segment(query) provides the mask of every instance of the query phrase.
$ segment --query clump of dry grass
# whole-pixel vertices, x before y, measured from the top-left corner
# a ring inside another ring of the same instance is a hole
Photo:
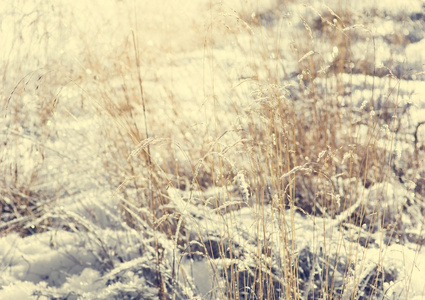
[[[45,167],[45,152],[44,145],[49,138],[51,131],[48,125],[54,111],[55,101],[43,97],[48,92],[43,85],[45,81],[52,77],[41,70],[30,73],[19,81],[13,89],[11,94],[5,99],[2,106],[4,113],[2,123],[4,125],[2,133],[2,141],[0,186],[1,192],[2,232],[6,234],[10,230],[16,230],[25,235],[43,231],[52,224],[48,219],[41,222],[36,222],[46,211],[51,202],[49,198],[55,195],[45,185],[43,181],[43,174]]]
[[[350,11],[334,11],[328,7],[326,14],[317,12],[312,24],[303,18],[304,31],[294,30],[292,48],[298,63],[298,85],[287,85],[267,65],[254,67],[259,73],[252,76],[254,87],[250,104],[243,109],[232,104],[233,113],[238,116],[234,128],[224,128],[219,124],[220,104],[212,100],[214,131],[224,133],[207,141],[196,132],[198,143],[185,154],[185,159],[174,164],[176,150],[185,152],[172,136],[165,132],[149,134],[149,128],[155,128],[155,107],[149,98],[143,99],[142,79],[134,74],[132,82],[140,82],[131,88],[126,84],[123,93],[125,101],[117,102],[108,94],[104,95],[106,111],[110,117],[107,129],[111,158],[104,162],[110,173],[125,179],[117,190],[121,195],[121,211],[129,226],[143,230],[154,228],[175,240],[175,252],[183,251],[183,255],[199,255],[212,263],[216,258],[231,261],[220,269],[211,268],[216,280],[210,293],[216,297],[271,299],[284,296],[288,298],[323,297],[334,298],[346,294],[350,280],[350,264],[357,264],[351,257],[347,257],[344,268],[338,270],[345,275],[341,282],[333,278],[337,269],[327,268],[323,269],[313,291],[305,291],[309,277],[318,272],[314,264],[308,264],[306,258],[323,261],[328,265],[336,263],[333,257],[321,256],[302,248],[304,254],[298,255],[295,214],[326,219],[333,219],[365,229],[366,239],[358,238],[357,243],[367,248],[372,234],[382,229],[386,234],[385,243],[390,243],[393,237],[402,235],[403,227],[399,221],[401,207],[396,202],[392,208],[384,203],[391,201],[386,190],[395,178],[394,168],[401,162],[395,159],[395,144],[409,135],[402,130],[401,118],[409,111],[408,105],[399,110],[399,80],[388,67],[381,73],[369,66],[374,65],[373,55],[356,56],[351,45],[359,40],[364,39],[371,54],[375,51],[374,43],[365,27],[358,29]],[[180,187],[190,192],[187,202],[201,207],[207,213],[211,208],[222,217],[230,228],[236,219],[233,215],[241,207],[251,207],[258,217],[255,221],[257,250],[247,253],[256,261],[249,271],[238,268],[240,258],[232,251],[239,246],[229,231],[221,231],[219,241],[205,240],[200,228],[188,227],[193,217],[186,215],[176,207],[168,196],[166,187]],[[355,74],[388,76],[387,90],[376,89],[374,81],[365,77],[364,85],[370,92],[362,104],[354,103],[353,96],[359,88],[351,83]],[[271,241],[265,210],[273,211],[279,226],[278,241],[288,246],[275,248]],[[383,289],[379,271],[350,296],[375,294],[373,287]],[[224,193],[214,193],[212,198],[194,197],[195,193],[212,187]],[[277,258],[280,262],[276,267],[265,263],[261,257]],[[140,74],[136,48],[136,61],[131,68],[135,74]],[[241,197],[241,203],[225,204],[235,195]],[[247,19],[245,29],[262,24]],[[262,81],[262,67],[268,69],[267,81]],[[156,283],[163,297],[167,293],[160,282]],[[407,160],[403,168],[414,167]],[[327,51],[333,56],[331,60],[324,56]],[[184,143],[195,144],[193,140],[183,139]],[[171,280],[175,282],[178,273],[173,273]],[[372,187],[376,187],[374,195],[368,192]],[[174,117],[178,118],[180,111],[174,110]],[[359,250],[359,245],[351,254],[355,256]],[[388,273],[386,281],[395,276]],[[215,43],[208,41],[207,48]],[[169,90],[169,100],[174,101]],[[287,210],[292,218],[287,219]],[[279,281],[273,276],[281,276]],[[333,42],[323,44],[324,40]]]

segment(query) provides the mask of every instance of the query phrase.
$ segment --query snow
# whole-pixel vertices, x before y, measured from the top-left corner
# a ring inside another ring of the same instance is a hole
[[[425,62],[425,53],[424,49],[425,45],[425,40],[422,39],[421,41],[411,44],[406,47],[406,56],[408,59],[408,63],[412,65],[423,65]]]
[[[352,45],[352,61],[367,61],[378,73],[394,63],[394,76],[375,76],[358,72],[361,66],[355,66],[353,74],[316,76],[313,87],[337,94],[340,109],[353,114],[352,123],[359,144],[371,139],[369,121],[383,107],[398,108],[389,119],[400,120],[404,131],[397,134],[389,122],[376,123],[377,148],[388,149],[387,165],[394,159],[394,170],[415,153],[412,137],[418,123],[425,121],[424,33],[414,31],[424,20],[399,21],[401,17],[423,13],[425,1],[310,1],[311,5],[273,1],[140,1],[8,1],[0,10],[2,17],[0,26],[2,83],[0,89],[2,114],[0,136],[0,162],[1,167],[0,274],[0,299],[158,299],[158,286],[178,298],[214,299],[224,295],[221,288],[229,283],[223,274],[234,268],[246,283],[239,288],[246,292],[254,286],[259,264],[274,286],[285,287],[282,258],[299,262],[304,298],[317,297],[328,268],[332,271],[336,288],[345,287],[338,296],[349,300],[353,292],[365,292],[372,279],[382,286],[382,299],[425,299],[425,251],[421,246],[425,230],[423,195],[415,195],[416,182],[424,179],[407,169],[405,174],[389,175],[368,189],[354,179],[352,185],[359,195],[349,208],[333,217],[323,208],[323,216],[308,215],[272,190],[272,179],[267,184],[267,203],[260,207],[249,165],[241,145],[246,138],[243,134],[253,118],[269,117],[239,112],[258,111],[267,104],[267,94],[276,93],[282,98],[290,97],[292,105],[303,105],[301,100],[312,93],[311,85],[297,91],[304,78],[298,64],[319,59],[324,71],[344,52],[340,44],[321,43],[317,31],[303,50],[289,51],[294,38],[332,9],[345,8],[357,23],[361,13],[373,15],[366,31],[356,23],[347,25],[346,32],[355,31],[359,37]],[[162,213],[152,222],[148,203],[136,185],[147,180],[148,170],[137,157],[149,146],[169,185],[160,195],[169,202],[157,204]],[[152,120],[148,139],[138,139],[145,133],[133,132],[126,137],[127,119],[113,115],[128,110],[143,132],[144,107],[127,101],[128,108],[120,106],[126,98],[139,99],[137,73],[142,75],[148,117]],[[389,47],[387,36],[398,30],[413,41],[404,46]],[[219,155],[235,177],[223,187],[218,184],[227,179],[212,162]],[[295,166],[280,178],[281,182],[300,172],[312,172],[311,164]],[[349,197],[342,188],[351,179],[331,178],[340,188],[336,203],[341,210],[341,197]],[[187,173],[208,177],[202,189],[194,187],[195,179],[180,176]],[[134,60],[133,33],[141,56],[141,67],[137,69]],[[363,35],[375,38],[376,56],[372,62],[370,43]],[[317,162],[327,159],[329,149],[315,149],[319,155]],[[361,227],[353,224],[352,217],[366,213]],[[338,81],[352,83],[351,90],[339,91]],[[393,234],[387,224],[399,224],[401,235]],[[425,143],[424,128],[419,131],[419,143]],[[159,230],[162,226],[174,229],[171,235]],[[136,168],[136,176],[129,176],[128,166]],[[318,107],[329,99],[317,99]],[[372,223],[376,216],[383,222]],[[280,86],[270,78],[278,78]],[[374,96],[374,106],[368,106]]]

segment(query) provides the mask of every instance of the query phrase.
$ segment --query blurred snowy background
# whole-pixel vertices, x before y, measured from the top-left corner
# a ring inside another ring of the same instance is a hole
[[[425,299],[425,164],[425,1],[287,1],[283,0],[175,1],[77,1],[5,0],[0,7],[0,95],[0,299],[362,299]]]

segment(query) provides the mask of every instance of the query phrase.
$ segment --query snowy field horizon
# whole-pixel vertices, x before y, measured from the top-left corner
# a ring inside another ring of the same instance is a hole
[[[330,0],[322,1],[250,0],[149,1],[105,0],[79,1],[6,0],[0,9],[0,69],[1,73],[0,160],[0,299],[348,299],[425,299],[425,0],[400,1]]]

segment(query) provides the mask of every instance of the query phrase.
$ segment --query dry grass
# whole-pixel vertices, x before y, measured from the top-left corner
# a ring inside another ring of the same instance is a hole
[[[212,9],[208,25],[200,37],[203,42],[203,63],[202,92],[183,89],[190,99],[184,99],[171,81],[161,81],[160,75],[152,71],[156,66],[145,62],[144,51],[139,44],[143,36],[138,29],[125,37],[112,54],[109,67],[105,67],[89,43],[81,62],[87,67],[61,79],[62,69],[54,63],[45,71],[39,69],[22,78],[11,91],[3,91],[2,104],[6,116],[2,142],[0,186],[1,235],[18,230],[23,236],[63,228],[91,231],[76,219],[66,218],[67,223],[48,216],[62,196],[79,192],[68,187],[67,178],[54,179],[44,157],[62,157],[49,148],[49,140],[61,138],[54,127],[60,118],[79,119],[91,114],[99,125],[95,133],[102,142],[84,152],[100,158],[101,169],[89,171],[101,188],[109,188],[119,202],[118,213],[127,226],[147,236],[143,251],[153,248],[154,266],[148,273],[160,299],[193,297],[193,281],[183,268],[183,260],[206,261],[212,281],[208,298],[218,299],[360,299],[384,297],[384,285],[397,277],[393,271],[359,265],[364,249],[377,242],[382,250],[391,243],[413,242],[423,244],[421,236],[408,236],[402,218],[409,216],[414,224],[424,224],[420,212],[424,213],[425,172],[420,157],[424,157],[424,143],[411,128],[405,121],[412,107],[402,99],[401,80],[410,76],[395,62],[376,70],[376,45],[369,28],[369,20],[342,6],[338,8],[318,10],[309,7],[301,17],[302,27],[284,25],[287,17],[273,10],[260,14],[236,13],[221,7]],[[237,84],[224,63],[220,63],[217,53],[227,40],[234,40],[249,75],[237,73]],[[301,217],[307,220],[323,221],[323,236],[315,236],[310,247],[300,248],[297,219]],[[246,209],[252,213],[250,228],[256,240],[242,241],[237,232]],[[77,85],[80,94],[70,98],[74,103],[61,103],[60,88]],[[393,189],[401,187],[415,181],[403,203],[395,198]],[[407,41],[396,34],[390,39],[395,48],[405,45]],[[331,238],[324,233],[333,228],[340,228]],[[2,82],[15,82],[5,71]],[[157,49],[160,58],[174,54]],[[291,54],[281,43],[286,42],[289,35]],[[291,63],[296,65],[296,74],[287,72]],[[376,232],[382,232],[382,241],[374,241]],[[170,251],[163,241],[164,237],[174,246]],[[399,153],[402,142],[412,146]],[[280,26],[269,28],[267,22],[279,22]],[[326,246],[333,243],[336,235],[338,243],[335,249]],[[78,168],[89,162],[89,158],[74,165]],[[192,79],[190,69],[187,74],[177,74]],[[249,40],[249,47],[238,36]],[[211,225],[202,220],[217,220]],[[45,180],[53,180],[50,188]],[[83,140],[92,141],[88,134]]]

